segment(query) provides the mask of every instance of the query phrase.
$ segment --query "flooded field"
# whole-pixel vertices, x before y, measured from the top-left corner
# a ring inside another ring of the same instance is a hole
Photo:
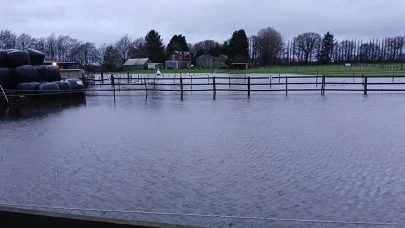
[[[29,106],[18,109],[0,109],[0,204],[42,206],[41,210],[209,227],[371,227],[370,223],[379,223],[381,227],[400,227],[405,221],[405,133],[405,95],[388,93],[364,96],[360,93],[332,93],[321,96],[317,93],[282,95],[278,93],[253,93],[249,100],[245,93],[219,93],[215,101],[209,92],[188,92],[182,101],[176,92],[149,92],[147,97],[140,90],[130,96],[117,96],[115,103],[111,96],[87,96],[86,100],[67,105],[51,106]],[[80,209],[100,209],[86,212]],[[201,215],[218,215],[223,217],[205,216]]]

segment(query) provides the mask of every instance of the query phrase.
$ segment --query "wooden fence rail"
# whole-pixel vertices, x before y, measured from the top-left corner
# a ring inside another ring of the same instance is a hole
[[[253,77],[244,75],[234,76],[209,76],[205,77],[201,76],[193,77],[153,77],[134,77],[128,73],[125,77],[115,77],[111,74],[110,78],[106,78],[102,75],[99,79],[88,79],[87,83],[94,85],[99,85],[100,89],[92,88],[88,89],[87,92],[103,92],[112,91],[115,98],[116,90],[121,92],[128,91],[144,91],[148,94],[148,90],[159,91],[175,91],[180,92],[183,98],[184,92],[195,91],[211,91],[215,97],[217,91],[228,91],[247,92],[248,97],[253,92],[279,92],[284,91],[287,96],[289,91],[319,91],[323,95],[328,91],[362,91],[365,96],[368,91],[383,91],[401,92],[405,91],[405,86],[402,88],[369,88],[369,86],[398,85],[405,85],[405,81],[394,82],[394,78],[400,79],[405,78],[405,75],[398,75],[392,78],[392,82],[386,81],[392,77],[382,76],[327,76],[323,75],[307,76],[255,76]],[[335,85],[346,86],[361,85],[363,88],[334,88],[326,85]],[[294,86],[315,86],[315,88],[294,88]],[[367,79],[379,79],[383,81],[371,82]],[[110,86],[110,89],[101,89],[104,86]],[[343,79],[343,81],[331,81],[329,80]],[[148,84],[153,85],[153,89],[148,88]],[[283,90],[278,86],[286,86]],[[347,79],[353,79],[353,82],[347,81]],[[356,79],[361,79],[361,82],[356,82]],[[260,86],[267,86],[269,87],[256,88]],[[321,83],[318,82],[318,78],[321,78]],[[185,89],[188,85],[191,89]],[[278,79],[277,83],[272,81]],[[222,88],[227,85],[229,88]],[[232,87],[243,87],[241,88],[231,88]],[[318,84],[322,84],[319,89]]]

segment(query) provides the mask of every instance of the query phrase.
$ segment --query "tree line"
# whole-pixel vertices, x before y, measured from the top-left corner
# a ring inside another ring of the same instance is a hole
[[[149,58],[154,62],[164,62],[173,51],[180,51],[191,52],[195,64],[195,58],[205,54],[216,56],[223,55],[228,57],[227,62],[246,62],[258,64],[263,66],[270,65],[308,64],[353,63],[401,62],[405,60],[404,47],[405,36],[379,38],[367,40],[337,40],[332,33],[328,32],[322,35],[314,32],[308,32],[300,34],[288,41],[284,41],[281,33],[272,27],[259,29],[256,35],[247,36],[245,30],[241,29],[233,32],[229,38],[223,42],[211,40],[205,40],[192,44],[187,42],[185,36],[180,34],[172,37],[167,45],[163,45],[163,40],[157,30],[150,30],[145,36],[133,39],[126,34],[115,42],[98,46],[92,42],[81,41],[66,35],[58,35],[52,34],[47,37],[34,38],[25,33],[18,35],[9,30],[0,30],[0,49],[22,49],[33,48],[46,53],[46,60],[53,61],[76,62],[87,68],[94,65],[101,66],[108,70],[117,69],[130,58]]]

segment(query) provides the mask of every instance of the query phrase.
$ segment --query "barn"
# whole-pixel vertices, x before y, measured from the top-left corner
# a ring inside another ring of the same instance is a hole
[[[211,68],[216,67],[220,67],[225,65],[226,64],[215,57],[212,56],[207,54],[205,54],[196,58],[196,63],[197,67]]]
[[[128,59],[123,65],[123,70],[125,71],[140,70],[144,70],[148,69],[148,64],[153,62],[148,58],[136,58],[134,59]]]

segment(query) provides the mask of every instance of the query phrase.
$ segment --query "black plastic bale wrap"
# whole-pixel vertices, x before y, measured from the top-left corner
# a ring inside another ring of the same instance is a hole
[[[61,79],[61,75],[59,67],[55,66],[47,66],[47,69],[49,77],[49,81],[51,82],[56,81],[60,81]]]
[[[37,50],[33,49],[28,49],[28,51],[30,59],[32,65],[42,65],[44,62],[45,58],[45,54]]]
[[[63,94],[70,94],[72,91],[71,85],[69,81],[63,80],[61,81],[55,81],[54,83],[58,84],[60,91]]]
[[[23,65],[25,66],[20,66],[15,68],[13,71],[13,77],[15,77],[18,83],[34,82],[38,81],[37,72],[37,71],[33,66],[29,65]]]
[[[59,93],[60,89],[58,85],[54,82],[44,82],[46,83],[41,83],[38,88],[38,92],[41,96],[43,98],[58,98],[60,94]]]
[[[29,55],[27,51],[17,50],[13,49],[11,49],[6,52],[8,52],[7,57],[7,66],[11,68],[15,68],[21,66],[27,65],[31,65],[31,63]]]
[[[20,93],[26,95],[26,96],[30,95],[32,96],[37,94],[38,86],[39,88],[40,83],[36,82],[30,82],[28,83],[19,83],[17,87],[17,91],[18,89]]]
[[[18,83],[16,79],[14,78],[12,74],[12,70],[8,68],[0,68],[0,85],[1,85],[3,89],[15,89]]]
[[[0,50],[0,67],[7,67],[7,57],[8,55],[7,50]]]
[[[73,92],[83,92],[84,88],[85,88],[83,83],[82,80],[74,78],[70,78],[72,79],[66,79],[66,81],[69,81],[71,85],[71,88]]]
[[[50,80],[48,71],[47,66],[43,65],[38,65],[40,66],[35,66],[33,67],[37,70],[37,74],[38,82],[49,82]]]

